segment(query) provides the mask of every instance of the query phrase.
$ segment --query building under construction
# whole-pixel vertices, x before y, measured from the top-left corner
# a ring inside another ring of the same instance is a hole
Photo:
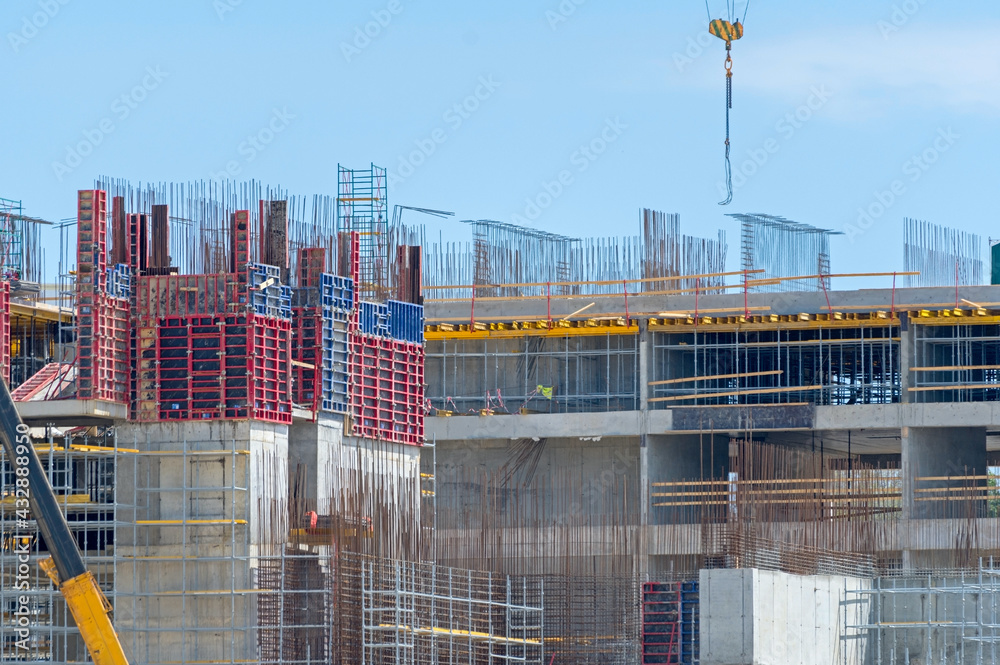
[[[336,197],[305,197],[257,184],[136,185],[106,178],[76,195],[75,235],[67,222],[56,293],[43,287],[35,221],[12,202],[0,211],[4,279],[0,283],[0,363],[86,560],[113,606],[115,626],[132,663],[435,663],[642,664],[1000,662],[1000,496],[996,489],[1000,388],[1000,290],[973,282],[983,271],[973,243],[908,222],[905,273],[882,273],[892,288],[841,291],[832,271],[828,231],[767,214],[740,215],[740,269],[727,270],[725,235],[706,240],[681,234],[680,218],[644,209],[635,237],[573,239],[483,219],[472,221],[473,242],[426,244],[388,208],[384,170],[340,168]],[[36,564],[48,550],[34,523],[14,511],[14,473],[3,467],[2,661],[80,663],[89,658],[58,591]],[[30,650],[16,647],[17,593],[30,598]],[[894,279],[922,273],[921,257],[930,257],[921,287],[896,288]],[[15,586],[24,555],[31,561],[28,590]]]

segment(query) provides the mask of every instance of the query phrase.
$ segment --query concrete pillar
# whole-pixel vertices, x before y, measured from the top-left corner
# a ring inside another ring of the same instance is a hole
[[[913,394],[908,390],[911,385],[910,369],[914,358],[914,327],[909,325],[907,312],[900,312],[900,335],[899,358],[900,386],[900,401],[905,404],[913,401]]]
[[[314,510],[323,515],[331,514],[333,493],[335,489],[335,470],[339,464],[339,452],[343,443],[343,417],[320,413],[315,422],[300,422],[289,426],[288,443],[288,455],[289,487],[298,490],[298,500],[305,500],[306,510]],[[304,486],[298,486],[297,481],[305,481]]]
[[[639,573],[645,578],[649,571],[647,527],[649,523],[650,495],[649,459],[647,442],[649,403],[649,379],[653,358],[651,336],[648,327],[648,319],[639,320],[638,350],[639,374],[639,403],[642,426],[640,434],[639,449],[640,526]]]
[[[915,482],[917,477],[975,476],[987,474],[986,427],[902,427],[902,467],[903,493],[902,510],[904,519],[919,519],[945,517],[952,515],[948,502],[936,501],[916,501],[920,494],[914,490],[921,488],[966,487],[969,481],[957,480],[943,480]]]
[[[639,386],[638,384],[639,404],[640,410],[644,411],[649,408],[649,377],[653,360],[652,345],[651,341],[652,337],[648,329],[648,320],[644,319],[638,321],[639,332],[638,339]]]

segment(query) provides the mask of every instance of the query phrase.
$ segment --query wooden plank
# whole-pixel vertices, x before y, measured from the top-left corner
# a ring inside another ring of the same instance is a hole
[[[714,277],[734,276],[748,274],[757,274],[765,272],[762,268],[748,271],[740,271],[657,277],[623,280],[610,280],[563,282],[539,282],[500,284],[489,284],[475,285],[475,288],[518,287],[541,287],[601,285],[608,285],[644,283]],[[474,285],[444,285],[442,286],[424,286],[423,289],[472,289]],[[734,286],[743,287],[742,283]],[[641,292],[634,295],[644,295]]]
[[[652,398],[647,401],[652,402],[677,401],[684,400],[736,396],[764,394],[804,391],[820,390],[825,387],[821,385],[765,389],[755,389],[743,391],[738,391],[718,393],[711,393],[691,395],[663,397]]]
[[[973,480],[986,480],[995,476],[987,475],[968,475],[964,476],[946,476],[924,477],[918,477],[914,478],[914,482],[931,481],[950,481]]]
[[[929,371],[948,371],[971,370],[1000,370],[1000,365],[955,365],[951,366],[929,367],[911,367],[910,371],[918,372]]]
[[[748,280],[748,286],[752,286],[765,285],[779,283],[783,281],[836,278],[867,277],[894,276],[902,276],[919,275],[920,272],[898,272],[854,273],[822,274],[781,277],[753,280]]]
[[[788,402],[784,403],[772,403],[764,404],[742,405],[719,404],[709,405],[673,405],[670,409],[697,409],[726,408],[746,408],[751,407],[755,409],[764,408],[798,406],[807,406],[811,404],[810,402]],[[800,428],[790,428],[793,429],[802,429]]]
[[[907,390],[911,392],[920,392],[935,391],[952,390],[975,389],[986,389],[991,388],[1000,389],[1000,383],[986,383],[984,384],[958,384],[942,386],[932,386],[910,387]]]
[[[783,374],[783,370],[775,370],[771,371],[765,371],[745,373],[724,374],[695,377],[664,380],[649,382],[648,385],[652,386],[691,382],[693,381],[725,379],[734,378],[743,378],[759,376],[779,375]]]

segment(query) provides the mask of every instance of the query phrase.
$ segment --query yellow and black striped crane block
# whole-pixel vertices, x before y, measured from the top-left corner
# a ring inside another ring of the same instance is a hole
[[[721,19],[715,19],[710,22],[709,27],[709,32],[715,36],[727,42],[727,44],[739,39],[743,36],[743,26],[738,20],[734,23]]]

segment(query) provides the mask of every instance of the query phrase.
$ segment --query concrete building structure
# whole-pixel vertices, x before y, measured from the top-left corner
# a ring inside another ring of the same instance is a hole
[[[458,459],[487,473],[508,465],[512,440],[545,438],[536,474],[571,471],[583,479],[616,478],[627,486],[627,500],[645,550],[635,557],[642,576],[698,566],[722,553],[702,549],[721,521],[704,513],[714,501],[736,505],[735,440],[748,440],[817,457],[818,467],[769,469],[751,480],[811,481],[808,498],[825,507],[807,523],[777,519],[753,523],[757,532],[781,543],[868,555],[877,570],[955,568],[980,555],[1000,552],[1000,534],[988,484],[989,468],[998,462],[1000,323],[996,310],[1000,294],[995,287],[963,287],[957,304],[955,289],[936,288],[731,295],[600,295],[476,299],[473,309],[468,302],[427,302],[427,392],[432,409],[426,430],[440,460]],[[474,502],[481,488],[439,477],[438,506]],[[877,513],[872,496],[852,496],[845,483],[878,467],[884,484]],[[849,519],[837,506],[866,506]],[[714,480],[715,495],[705,488],[682,485]],[[598,511],[593,502],[583,501],[582,511]],[[874,540],[861,533],[866,529],[879,532]]]

